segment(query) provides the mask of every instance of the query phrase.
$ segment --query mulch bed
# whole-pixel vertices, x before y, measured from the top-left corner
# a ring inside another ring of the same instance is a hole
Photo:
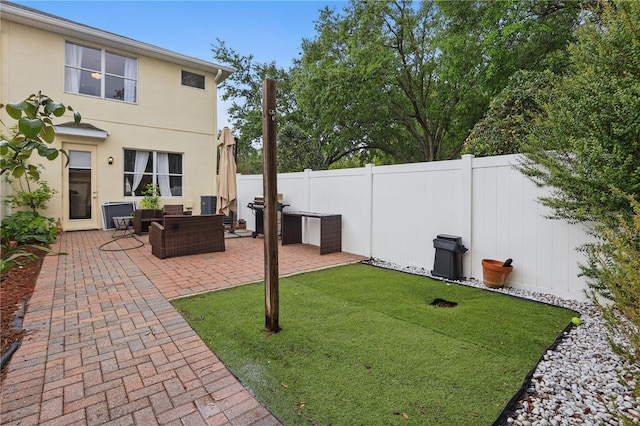
[[[18,312],[21,304],[28,301],[33,292],[38,275],[42,265],[42,259],[46,254],[44,251],[33,248],[25,248],[21,250],[31,252],[38,258],[23,265],[12,268],[3,275],[0,284],[0,355],[4,354],[13,343],[18,341],[25,333],[23,329],[17,330],[14,326],[15,313]],[[0,382],[4,382],[4,377],[7,370],[3,368],[0,377]]]

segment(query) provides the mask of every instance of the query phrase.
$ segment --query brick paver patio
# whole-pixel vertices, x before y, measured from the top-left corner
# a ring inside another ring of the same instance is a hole
[[[223,365],[167,301],[173,298],[262,280],[264,275],[262,238],[227,238],[225,252],[180,257],[161,260],[151,255],[147,236],[140,237],[144,247],[121,251],[101,251],[99,247],[116,250],[133,247],[135,240],[128,238],[111,243],[111,231],[83,231],[64,233],[53,249],[69,253],[65,256],[47,256],[24,320],[27,335],[7,366],[7,375],[0,394],[1,425],[69,425],[73,424],[154,425],[276,425],[280,423]],[[320,256],[317,247],[305,245],[279,246],[279,268],[281,276],[362,260],[361,256],[339,253]]]

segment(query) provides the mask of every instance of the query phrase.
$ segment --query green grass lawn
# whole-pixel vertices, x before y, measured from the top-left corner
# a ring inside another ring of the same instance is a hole
[[[280,333],[271,334],[264,331],[264,284],[258,283],[173,301],[174,305],[221,360],[287,425],[385,425],[418,423],[433,425],[487,425],[493,422],[520,387],[525,376],[574,315],[572,311],[468,287],[359,264],[298,275],[280,280]],[[436,298],[457,302],[454,308],[435,307],[429,304]]]

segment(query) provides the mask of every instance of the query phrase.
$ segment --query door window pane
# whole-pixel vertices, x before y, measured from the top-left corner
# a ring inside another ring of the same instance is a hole
[[[76,168],[91,169],[91,153],[83,151],[72,151],[72,150],[68,152],[69,158],[69,167]]]
[[[69,166],[68,170],[69,182],[69,219],[92,219],[92,214],[91,204],[92,198],[91,189],[92,185],[91,178],[91,153],[83,151],[69,151]]]

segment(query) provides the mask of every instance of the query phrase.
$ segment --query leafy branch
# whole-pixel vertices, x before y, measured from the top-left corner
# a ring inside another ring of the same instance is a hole
[[[7,140],[3,138],[0,142],[0,176],[9,173],[16,178],[22,177],[25,173],[35,180],[39,180],[39,171],[37,167],[27,162],[35,150],[42,157],[53,160],[61,153],[66,157],[68,162],[68,156],[65,151],[51,146],[55,137],[55,132],[52,117],[62,117],[67,110],[73,112],[75,125],[79,124],[82,116],[71,107],[54,101],[42,93],[38,92],[17,103],[0,104],[0,109],[4,108],[9,116],[17,121],[17,131],[11,139]]]

